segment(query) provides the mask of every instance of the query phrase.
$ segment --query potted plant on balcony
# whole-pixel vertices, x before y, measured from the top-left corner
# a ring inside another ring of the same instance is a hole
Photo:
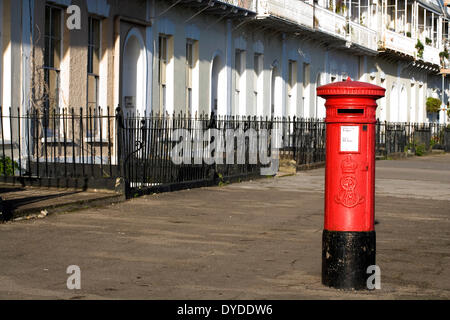
[[[441,104],[441,100],[437,98],[429,97],[428,97],[426,101],[426,109],[427,113],[438,113],[440,110]]]
[[[446,62],[448,62],[449,54],[447,49],[445,46],[444,51],[440,52],[439,55],[441,63],[441,65],[444,69],[446,65]]]
[[[417,50],[417,55],[419,58],[423,58],[424,44],[423,46],[422,42],[418,39],[416,44],[415,47]]]
[[[339,14],[344,14],[346,9],[347,9],[345,5],[344,0],[337,0],[336,3],[336,10],[335,12]]]
[[[431,45],[432,44],[432,40],[430,38],[426,37],[425,40],[426,45]]]
[[[406,32],[406,36],[410,38],[411,38],[411,32],[407,31],[409,32]]]

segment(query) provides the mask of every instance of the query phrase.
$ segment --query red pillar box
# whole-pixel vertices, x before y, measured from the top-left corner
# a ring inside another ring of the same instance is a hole
[[[366,83],[353,81],[349,77],[346,81],[328,84],[317,88],[317,95],[326,99],[326,162],[325,185],[325,213],[322,250],[322,284],[341,289],[365,289],[368,276],[367,267],[375,264],[374,196],[375,192],[375,131],[377,99],[384,97],[385,89],[381,87]]]

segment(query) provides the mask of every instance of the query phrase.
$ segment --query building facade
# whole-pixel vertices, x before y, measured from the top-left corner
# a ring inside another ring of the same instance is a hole
[[[410,122],[447,121],[446,107],[450,88],[446,75],[450,11],[441,0],[322,0],[316,1],[286,0],[136,0],[130,1],[106,0],[0,0],[0,98],[3,116],[38,109],[48,113],[83,108],[87,112],[113,112],[116,106],[122,106],[125,116],[136,115],[187,113],[193,116],[213,112],[219,115],[278,116],[321,118],[325,116],[324,100],[316,96],[316,87],[327,83],[352,78],[386,87],[386,97],[380,100],[377,116],[381,121]],[[440,113],[427,114],[426,99],[430,97],[439,98],[443,102]],[[5,123],[4,134],[10,131]]]

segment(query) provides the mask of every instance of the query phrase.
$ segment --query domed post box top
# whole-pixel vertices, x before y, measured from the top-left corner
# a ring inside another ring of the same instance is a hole
[[[355,82],[348,77],[346,81],[336,82],[321,86],[317,88],[317,95],[325,99],[326,115],[326,122],[353,122],[372,123],[376,122],[376,100],[385,96],[386,89],[379,86],[368,83],[356,81]]]

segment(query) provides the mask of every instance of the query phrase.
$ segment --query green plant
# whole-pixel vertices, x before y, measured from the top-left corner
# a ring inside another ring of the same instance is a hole
[[[347,8],[344,3],[344,0],[337,0],[336,3],[336,13],[343,14]]]
[[[406,32],[406,36],[411,38],[411,32]]]
[[[435,113],[439,112],[441,105],[441,100],[437,98],[429,97],[428,97],[426,101],[426,109],[428,113]]]
[[[227,183],[228,185],[228,183],[224,181],[224,178],[222,174],[221,173],[217,173],[217,176],[219,180],[218,185],[220,187],[225,186]]]
[[[0,175],[5,174],[7,175],[5,176],[12,176],[16,173],[14,172],[19,169],[18,163],[16,161],[12,161],[11,158],[6,156],[7,157],[2,157],[0,160]]]
[[[419,144],[415,146],[415,154],[416,156],[420,156],[424,155],[426,150],[424,149],[426,149],[425,144],[421,143],[423,144]]]
[[[425,40],[426,45],[430,45],[432,42],[432,40],[430,38],[426,37]]]
[[[449,54],[447,48],[444,48],[444,51],[440,52],[439,55],[442,68],[443,67],[445,67],[445,59],[448,59],[449,58]]]
[[[444,51],[440,52],[439,55],[441,58],[445,58],[447,59],[449,58],[449,54],[447,48],[445,48]]]
[[[332,0],[329,0],[328,7],[329,10],[335,12],[339,14],[343,14],[346,9],[346,7],[344,3],[344,0],[336,0],[336,8],[334,8]]]
[[[430,146],[431,148],[435,145],[439,143],[439,139],[440,140],[438,136],[433,136],[430,141]]]
[[[417,50],[417,55],[419,58],[423,58],[424,45],[423,45],[419,39],[418,39],[416,44],[415,47]]]

